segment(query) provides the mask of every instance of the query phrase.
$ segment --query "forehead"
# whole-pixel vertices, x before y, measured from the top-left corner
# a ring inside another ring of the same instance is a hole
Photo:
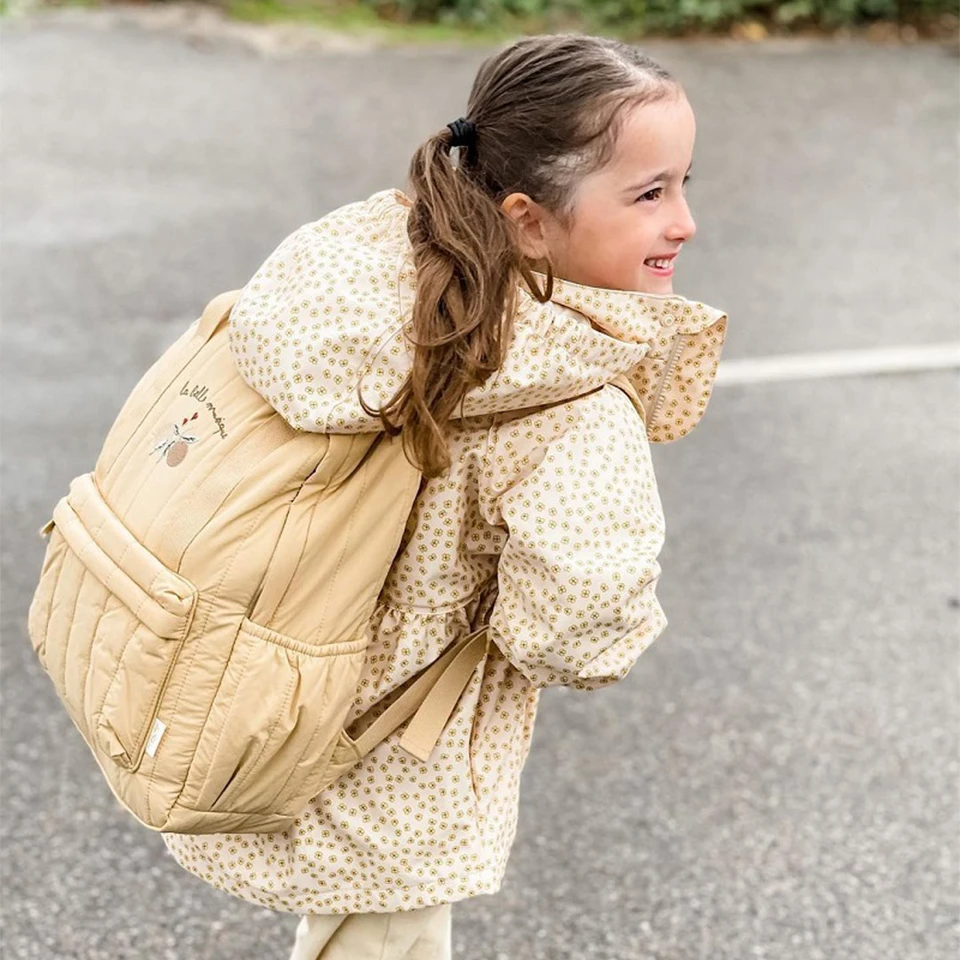
[[[691,107],[684,93],[679,92],[660,101],[638,105],[628,109],[623,118],[622,126],[610,161],[605,172],[617,177],[627,177],[633,180],[642,179],[643,175],[669,171],[683,176],[691,162],[696,132],[695,118]]]

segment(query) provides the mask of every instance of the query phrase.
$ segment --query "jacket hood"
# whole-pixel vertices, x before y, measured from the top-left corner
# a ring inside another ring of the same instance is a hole
[[[401,388],[411,367],[411,348],[406,334],[416,291],[416,273],[406,229],[409,200],[398,190],[386,190],[301,227],[282,242],[245,286],[230,316],[230,342],[241,376],[297,428],[338,434],[380,431],[380,420],[365,413],[358,399],[358,389],[367,405],[377,409]],[[648,438],[660,442],[678,439],[699,423],[710,397],[728,321],[724,312],[681,297],[594,288],[556,279],[551,301],[541,305],[521,284],[513,333],[503,365],[486,383],[466,394],[462,410],[465,417],[502,413],[576,398],[624,373],[636,387],[645,408]]]

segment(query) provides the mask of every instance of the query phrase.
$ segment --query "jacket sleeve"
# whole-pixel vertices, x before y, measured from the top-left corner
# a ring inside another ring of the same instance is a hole
[[[623,678],[646,648],[668,624],[654,591],[661,570],[656,560],[664,542],[665,526],[644,423],[624,393],[609,385],[593,395],[497,428],[488,468],[495,491],[497,466],[516,459],[517,451],[530,449],[522,475],[491,498],[490,518],[508,531],[498,564],[498,595],[490,617],[491,637],[507,658],[537,686],[564,685],[590,691]]]

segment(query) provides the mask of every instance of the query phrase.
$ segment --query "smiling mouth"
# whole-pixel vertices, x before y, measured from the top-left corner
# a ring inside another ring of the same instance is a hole
[[[653,258],[644,261],[644,266],[651,270],[652,272],[663,275],[672,273],[674,268],[674,258]]]

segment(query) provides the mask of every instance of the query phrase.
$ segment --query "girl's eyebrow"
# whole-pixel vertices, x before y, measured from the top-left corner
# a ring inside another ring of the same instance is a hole
[[[625,188],[625,192],[632,192],[637,191],[647,186],[651,183],[661,180],[668,182],[672,182],[676,179],[674,175],[671,171],[662,171],[645,180],[644,182]],[[685,174],[689,175],[692,169],[692,163]]]

